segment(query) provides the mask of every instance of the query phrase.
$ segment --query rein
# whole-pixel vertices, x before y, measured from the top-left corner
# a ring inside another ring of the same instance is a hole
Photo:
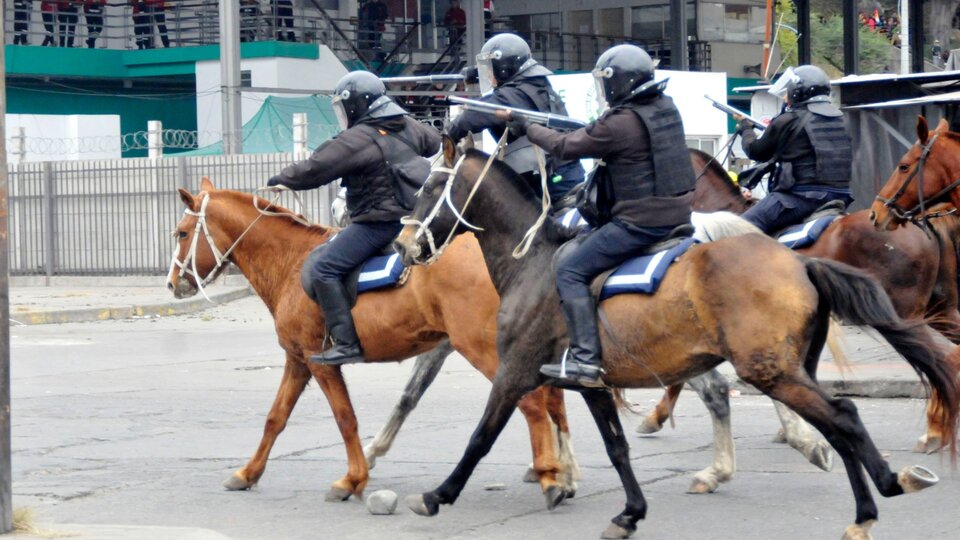
[[[179,267],[178,277],[182,279],[186,275],[192,276],[196,282],[198,290],[208,302],[214,303],[205,292],[204,287],[210,284],[229,260],[230,255],[237,246],[258,221],[264,216],[277,217],[287,217],[301,224],[309,226],[309,222],[302,217],[288,213],[269,211],[269,207],[276,204],[282,193],[289,188],[279,187],[258,188],[253,197],[253,204],[259,215],[253,220],[226,251],[222,252],[216,246],[206,220],[206,211],[210,198],[208,192],[203,192],[199,211],[195,212],[188,208],[184,210],[184,215],[194,216],[198,218],[194,230],[193,237],[186,258],[182,261],[178,260],[179,244],[175,245],[171,266]],[[196,266],[196,256],[199,234],[202,230],[216,263],[204,278],[200,276]],[[259,199],[256,194],[262,191],[270,191],[276,194],[265,208],[261,208],[258,203]],[[302,206],[302,201],[294,194],[297,201]],[[176,237],[176,231],[172,234]]]
[[[935,203],[960,185],[960,178],[958,178],[929,198],[925,198],[923,192],[923,171],[926,161],[939,134],[935,133],[931,139],[923,147],[921,155],[915,168],[892,197],[886,198],[876,195],[875,200],[882,202],[896,218],[906,221],[911,221],[926,230],[928,226],[927,220],[923,219],[927,205]],[[915,178],[917,182],[917,191],[918,203],[909,209],[902,208],[897,202],[904,194],[909,185]]]

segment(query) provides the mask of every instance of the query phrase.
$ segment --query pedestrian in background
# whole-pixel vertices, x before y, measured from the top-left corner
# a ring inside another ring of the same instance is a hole
[[[165,8],[166,10],[165,0],[146,0],[144,14],[150,36],[150,46],[147,48],[153,48],[153,25],[155,24],[164,48],[170,48],[170,43],[168,35],[168,30],[165,23]]]
[[[46,33],[42,46],[56,46],[56,28],[57,4],[57,0],[45,0],[41,2],[41,12],[43,23]]]
[[[95,44],[103,29],[105,0],[83,0],[83,10],[88,32],[86,42],[88,48],[95,48]]]
[[[76,26],[79,19],[79,7],[75,1],[71,0],[60,0],[57,4],[57,19],[59,27],[59,45],[62,47],[73,47],[75,39]]]
[[[28,33],[32,9],[32,0],[14,0],[13,4],[14,8],[14,45],[28,45]]]
[[[278,41],[285,41],[296,42],[296,36],[294,31],[293,12],[293,4],[291,0],[272,0],[272,5],[276,31],[276,37]],[[286,32],[281,31],[281,27],[287,27]]]
[[[451,0],[450,6],[444,15],[443,24],[447,29],[449,38],[449,44],[452,46],[459,41],[465,31],[466,25],[466,14],[460,5],[460,0]]]
[[[129,5],[132,7],[132,17],[134,25],[134,29],[135,41],[138,49],[142,50],[144,49],[153,48],[152,27],[146,14],[146,2],[143,0],[128,0]]]

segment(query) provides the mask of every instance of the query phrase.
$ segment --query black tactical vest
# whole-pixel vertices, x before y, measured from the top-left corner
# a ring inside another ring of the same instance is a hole
[[[810,116],[803,128],[814,150],[813,159],[801,159],[793,162],[793,175],[796,185],[813,184],[841,188],[849,187],[852,171],[852,146],[851,139],[846,130],[843,116],[833,117],[819,115],[809,111],[800,111],[798,117],[802,120],[805,114]]]
[[[385,158],[371,173],[355,175],[347,175],[342,178],[342,185],[347,188],[347,196],[346,200],[351,220],[371,212],[393,214],[398,218],[404,214],[405,209],[397,179],[390,167],[395,163],[400,166],[416,168],[418,172],[425,167],[425,175],[421,182],[429,175],[429,165],[419,154],[421,149],[414,149],[401,140],[412,142],[419,140],[409,125],[397,133],[379,129],[376,124],[360,124],[349,129],[358,131],[358,136],[364,137],[384,151]]]
[[[653,99],[628,106],[638,117],[648,133],[651,145],[647,158],[639,163],[624,165],[612,164],[608,165],[614,198],[618,201],[633,200],[652,196],[663,197],[675,196],[695,190],[695,177],[686,141],[681,117],[671,98],[663,94]],[[625,138],[632,134],[623,134]]]
[[[543,77],[543,84],[536,84],[530,79],[520,79],[508,85],[522,91],[534,104],[534,110],[541,112],[546,112],[568,116],[565,106],[561,98]],[[514,140],[507,145],[503,152],[503,161],[519,174],[531,172],[540,172],[534,148],[528,137],[524,136]],[[548,176],[556,165],[549,156],[545,156]],[[516,104],[515,106],[526,108],[526,104]]]

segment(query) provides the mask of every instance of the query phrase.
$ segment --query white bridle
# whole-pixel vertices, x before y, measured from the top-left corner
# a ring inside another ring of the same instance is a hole
[[[463,215],[486,176],[499,151],[504,147],[509,130],[505,130],[497,144],[495,151],[491,153],[466,199],[462,209],[458,210],[454,204],[451,195],[454,181],[465,158],[465,154],[460,156],[453,168],[444,166],[433,168],[432,173],[444,173],[448,175],[444,183],[444,191],[430,212],[422,222],[411,216],[401,218],[402,225],[414,225],[418,226],[414,236],[414,242],[425,236],[432,253],[422,264],[429,265],[437,260],[455,235],[456,226],[453,226],[441,245],[437,248],[432,232],[429,227],[443,206],[447,206],[459,223],[475,231],[484,231],[482,227],[475,226],[466,220]],[[543,224],[549,212],[550,204],[544,158],[541,149],[535,148],[540,170],[542,193],[543,193],[541,214],[532,227],[528,230],[520,244],[513,251],[514,258],[522,258],[529,250],[536,232]]]
[[[295,215],[279,212],[269,211],[269,207],[276,204],[282,192],[289,188],[278,186],[269,188],[258,188],[255,193],[263,191],[276,192],[275,198],[264,208],[260,208],[258,202],[259,198],[254,193],[253,204],[259,214],[236,239],[226,251],[222,252],[217,248],[206,220],[206,211],[210,198],[208,192],[202,192],[199,210],[195,212],[189,208],[184,209],[184,215],[197,217],[192,239],[185,258],[182,262],[178,259],[179,243],[177,239],[171,263],[171,273],[175,267],[179,267],[178,278],[182,279],[186,274],[193,277],[199,291],[207,301],[214,303],[205,292],[204,287],[212,282],[217,276],[222,267],[226,265],[232,252],[258,221],[265,216],[281,216],[290,218],[305,225],[309,225],[308,221]],[[202,231],[216,263],[204,278],[200,276],[196,266],[196,257],[199,235]],[[298,202],[302,205],[302,201],[297,197]],[[176,230],[172,233],[177,238]]]

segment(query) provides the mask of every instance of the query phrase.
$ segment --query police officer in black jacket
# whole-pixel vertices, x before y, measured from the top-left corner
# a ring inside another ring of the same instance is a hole
[[[591,281],[601,273],[625,261],[664,238],[678,226],[689,223],[695,180],[680,115],[671,98],[663,94],[667,81],[654,81],[654,63],[645,51],[633,45],[618,45],[601,55],[593,72],[602,109],[611,106],[595,122],[574,132],[562,133],[518,119],[510,120],[510,127],[525,133],[530,140],[559,159],[600,158],[606,170],[593,173],[605,175],[609,200],[599,200],[601,214],[608,213],[611,219],[588,234],[583,242],[559,261],[557,268],[557,288],[562,301],[562,310],[570,337],[570,348],[565,354],[565,370],[558,364],[543,365],[541,373],[570,382],[592,387],[599,382],[601,353],[596,314],[596,302],[589,288]]]
[[[539,64],[532,57],[528,44],[517,35],[505,33],[494,36],[485,43],[477,57],[477,74],[483,95],[479,100],[527,110],[567,115],[566,107],[559,95],[554,91],[547,78],[552,72]],[[515,171],[523,176],[540,196],[541,190],[538,161],[534,148],[526,137],[509,134],[503,160]],[[577,160],[559,160],[545,155],[548,178],[548,191],[553,201],[557,201],[572,188],[583,181],[585,175],[582,165]],[[450,122],[446,132],[457,142],[469,133],[479,133],[486,129],[498,141],[505,129],[505,121],[493,115],[478,111],[466,110]]]
[[[742,134],[742,146],[748,157],[757,161],[767,161],[776,157],[778,163],[770,185],[771,193],[743,214],[743,218],[754,224],[767,233],[773,233],[793,224],[799,223],[821,206],[836,199],[847,205],[853,200],[849,187],[852,161],[852,141],[846,130],[842,112],[832,105],[829,98],[830,82],[825,72],[816,66],[804,65],[785,73],[786,84],[776,84],[784,88],[787,110],[774,118],[758,139],[749,120],[739,118],[738,132]]]
[[[293,164],[269,180],[269,186],[283,185],[295,190],[318,188],[340,178],[347,191],[347,206],[352,223],[342,230],[330,241],[313,252],[307,259],[302,270],[302,282],[307,293],[323,310],[328,333],[336,345],[320,355],[312,356],[311,361],[332,365],[363,361],[363,354],[351,314],[351,302],[342,280],[367,260],[387,247],[401,231],[400,218],[409,213],[409,204],[400,193],[396,178],[387,162],[421,172],[423,182],[429,174],[429,163],[423,158],[437,153],[441,138],[437,131],[410,118],[407,112],[386,95],[386,90],[379,78],[369,72],[357,71],[344,76],[336,86],[333,101],[334,110],[344,131],[318,147],[309,159]]]

